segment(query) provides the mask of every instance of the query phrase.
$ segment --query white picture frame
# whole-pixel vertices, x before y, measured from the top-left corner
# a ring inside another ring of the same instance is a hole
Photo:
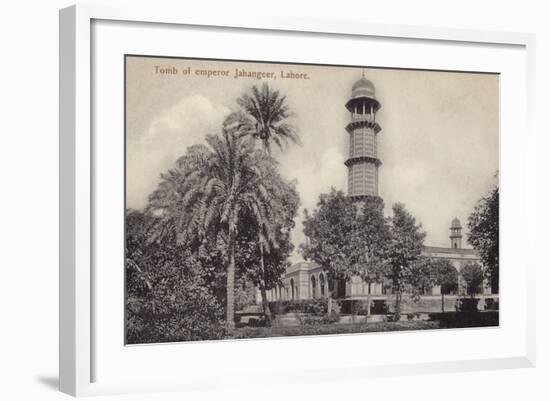
[[[525,76],[521,88],[526,95],[514,122],[523,131],[521,148],[515,142],[503,143],[501,151],[504,157],[514,149],[518,152],[522,163],[510,178],[509,187],[522,182],[521,196],[514,205],[523,219],[519,222],[511,218],[508,227],[514,226],[528,233],[525,240],[518,244],[518,252],[523,255],[525,274],[517,282],[523,308],[535,302],[534,270],[536,263],[533,238],[535,230],[535,135],[532,127],[534,104],[534,34],[493,32],[390,25],[376,25],[361,21],[328,21],[261,18],[252,15],[229,19],[214,15],[188,15],[183,11],[168,11],[155,8],[113,8],[105,6],[79,5],[60,10],[60,299],[60,359],[59,366],[60,390],[74,396],[141,391],[157,391],[171,389],[199,389],[214,386],[230,386],[240,384],[230,375],[224,375],[223,370],[206,376],[199,368],[182,379],[175,377],[151,377],[151,381],[113,380],[98,380],[96,358],[102,344],[96,345],[95,326],[98,322],[94,310],[93,295],[98,283],[94,274],[94,233],[96,229],[94,196],[95,186],[94,176],[97,165],[97,154],[103,151],[93,140],[94,112],[92,100],[94,89],[91,83],[94,72],[94,46],[100,46],[92,41],[94,21],[103,21],[151,24],[158,26],[204,27],[210,30],[240,30],[250,35],[256,32],[273,32],[294,35],[306,34],[327,37],[334,35],[349,38],[383,38],[387,41],[409,40],[442,44],[460,44],[465,47],[488,46],[510,47],[518,50],[516,57]],[[291,371],[278,368],[272,371],[257,369],[253,378],[260,383],[276,375],[279,380],[322,380],[345,377],[360,380],[367,377],[523,367],[535,366],[535,307],[526,307],[520,312],[521,334],[514,337],[517,346],[513,354],[495,352],[463,360],[417,361],[412,356],[407,363],[384,363],[366,364],[356,361],[346,364],[328,359],[324,365],[304,366]],[[247,342],[233,342],[243,353],[243,358],[252,358],[264,347],[279,347],[283,340],[255,340]],[[229,349],[231,342],[196,344],[198,352],[226,352],[228,357],[236,355]],[[300,340],[285,340],[292,348],[298,343],[306,349],[318,339],[308,338]],[[164,346],[147,346],[148,353],[154,353],[154,347],[162,348],[156,360],[169,357],[170,351]],[[458,332],[474,341],[479,332]],[[502,332],[516,323],[503,318]],[[336,347],[340,340],[333,337],[324,341]],[[502,276],[504,284],[513,280],[504,270]],[[368,337],[347,338],[349,342]],[[509,219],[504,212],[501,219]],[[399,339],[402,334],[392,334]],[[433,69],[443,68],[434,64]],[[509,159],[502,157],[503,164]]]

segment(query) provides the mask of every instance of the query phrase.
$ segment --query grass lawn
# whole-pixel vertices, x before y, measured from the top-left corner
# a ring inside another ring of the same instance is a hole
[[[312,325],[290,326],[256,327],[245,327],[236,329],[231,336],[229,335],[225,338],[257,338],[270,337],[291,336],[314,335],[340,334],[391,331],[416,330],[435,329],[440,327],[439,322],[433,321],[401,321],[399,322],[374,322],[366,324],[364,323],[340,324],[326,324]]]

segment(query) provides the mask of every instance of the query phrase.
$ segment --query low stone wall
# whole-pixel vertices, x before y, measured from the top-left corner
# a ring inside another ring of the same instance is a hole
[[[418,300],[415,301],[411,296],[404,295],[401,301],[401,313],[405,314],[410,313],[434,313],[442,311],[441,300],[441,296],[423,296]],[[365,314],[367,302],[368,300],[361,298],[355,299],[347,299],[340,302],[346,303],[356,303],[353,307],[346,305],[343,309],[345,314],[353,313],[352,310],[359,314]],[[387,308],[386,313],[394,313],[395,309],[395,298],[392,294],[387,296],[381,296],[373,297],[372,306],[375,302],[385,301]],[[486,310],[486,303],[491,303],[491,301],[498,303],[499,295],[479,295],[475,297],[479,299],[478,306],[478,311]],[[444,298],[444,311],[451,312],[456,310],[455,308],[457,301],[460,297],[456,295],[446,295]],[[377,314],[375,311],[373,314]]]
[[[401,304],[401,313],[411,313],[420,312],[429,313],[442,311],[441,300],[440,295],[435,297],[423,297],[416,302],[410,297],[403,298]],[[455,311],[455,307],[458,297],[456,296],[445,296],[444,301],[444,307],[445,311]],[[394,300],[390,300],[390,311],[394,312]]]
[[[441,296],[425,296],[416,302],[410,297],[402,298],[401,309],[402,313],[413,313],[417,312],[424,313],[428,313],[441,312],[442,309],[441,304]],[[455,311],[455,307],[459,298],[457,295],[446,295],[444,298],[444,308],[446,312]],[[474,297],[478,299],[478,310],[482,311],[486,309],[486,299],[492,299],[498,302],[498,295],[482,295]],[[394,311],[394,300],[391,300],[390,311]]]

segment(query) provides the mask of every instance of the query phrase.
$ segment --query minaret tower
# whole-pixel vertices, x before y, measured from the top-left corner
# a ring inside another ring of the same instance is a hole
[[[346,128],[349,134],[349,156],[345,163],[348,169],[348,196],[359,201],[371,196],[378,197],[378,170],[382,163],[377,156],[377,135],[381,128],[376,122],[376,112],[382,107],[376,98],[374,85],[363,74],[362,78],[353,84],[351,98],[345,105],[350,113],[350,121]]]
[[[456,248],[460,249],[462,244],[462,232],[461,234],[462,227],[459,219],[455,217],[452,221],[450,229],[451,234],[450,235],[451,244],[451,248]]]

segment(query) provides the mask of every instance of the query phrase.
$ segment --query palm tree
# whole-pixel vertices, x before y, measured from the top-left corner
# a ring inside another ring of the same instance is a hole
[[[264,174],[273,161],[260,151],[254,149],[254,139],[245,133],[229,121],[225,121],[221,135],[209,135],[206,139],[208,146],[196,145],[188,149],[188,153],[177,161],[176,170],[162,176],[162,181],[157,190],[150,197],[148,211],[158,216],[157,223],[161,230],[167,227],[178,233],[178,240],[181,244],[193,239],[206,244],[208,237],[216,237],[221,233],[225,239],[226,249],[228,257],[226,295],[227,300],[226,313],[226,325],[229,330],[234,329],[235,247],[240,221],[245,213],[253,218],[259,230],[261,249],[275,242],[267,216],[271,206],[271,197],[264,183]]]
[[[289,184],[284,181],[276,171],[274,163],[265,165],[265,170],[263,176],[265,181],[264,185],[269,193],[271,202],[263,204],[264,208],[254,216],[258,229],[258,244],[260,255],[260,292],[262,300],[262,304],[267,327],[271,325],[271,312],[267,298],[268,275],[265,264],[265,255],[270,253],[272,249],[279,249],[279,243],[277,242],[276,233],[281,234],[280,222],[276,223],[279,219],[282,219],[288,212],[284,210],[284,195],[289,193]]]
[[[286,103],[286,96],[281,96],[279,91],[270,89],[267,83],[263,83],[260,90],[255,84],[251,90],[252,94],[244,94],[236,100],[239,105],[243,109],[244,113],[239,113],[232,115],[236,120],[240,120],[244,132],[251,135],[255,138],[260,140],[267,155],[271,155],[271,142],[275,143],[278,147],[282,149],[284,144],[291,142],[301,145],[301,142],[296,130],[292,125],[285,122],[291,115],[288,105]]]
[[[242,110],[228,116],[226,122],[245,136],[249,136],[260,141],[266,157],[271,157],[271,142],[275,143],[281,150],[288,141],[301,145],[301,141],[293,126],[285,122],[291,115],[286,100],[286,96],[281,96],[279,90],[271,90],[267,84],[263,83],[260,90],[255,84],[251,90],[251,94],[244,94],[236,100]],[[259,230],[258,244],[260,253],[260,268],[263,278],[259,284],[267,326],[271,324],[271,314],[266,294],[266,274],[264,256],[268,252],[270,244],[262,234],[262,230]],[[272,188],[279,194],[283,192],[276,185]],[[278,174],[272,174],[272,183],[278,182],[275,178]],[[265,220],[264,227],[269,227],[269,223]],[[278,246],[274,241],[271,245]],[[273,212],[272,209],[265,212]]]

